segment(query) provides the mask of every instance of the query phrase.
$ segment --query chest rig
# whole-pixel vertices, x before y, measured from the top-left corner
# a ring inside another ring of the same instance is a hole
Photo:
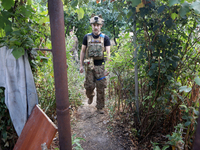
[[[101,33],[97,39],[94,39],[91,33],[87,35],[87,47],[86,54],[86,58],[93,58],[95,60],[100,60],[104,59],[104,50],[105,52],[104,43],[104,39],[105,35]]]

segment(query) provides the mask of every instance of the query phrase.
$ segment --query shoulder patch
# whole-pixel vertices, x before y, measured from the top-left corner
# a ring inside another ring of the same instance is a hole
[[[101,35],[99,36],[104,38],[105,36],[105,34],[99,34]]]
[[[89,35],[89,36],[93,34],[91,33],[86,34]]]

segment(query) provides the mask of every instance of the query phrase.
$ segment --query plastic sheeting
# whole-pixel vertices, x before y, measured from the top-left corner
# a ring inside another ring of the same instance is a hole
[[[12,50],[5,47],[1,47],[3,48],[0,48],[0,87],[4,87],[5,89],[5,103],[9,111],[11,119],[18,136],[20,135],[25,124],[33,108],[37,103],[38,105],[38,98],[32,73],[28,59],[28,57],[27,53],[16,60],[12,54]]]

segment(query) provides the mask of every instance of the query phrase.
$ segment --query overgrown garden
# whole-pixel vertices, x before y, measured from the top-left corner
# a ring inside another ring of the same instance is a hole
[[[150,0],[142,1],[122,0],[118,1],[108,0],[87,1],[74,0],[70,1],[63,1],[64,6],[66,45],[66,54],[68,69],[69,99],[71,107],[75,109],[81,105],[81,101],[85,96],[83,90],[84,75],[78,73],[79,67],[72,59],[70,51],[72,44],[72,40],[69,34],[69,30],[75,27],[75,33],[79,40],[79,49],[81,46],[83,36],[92,31],[88,21],[92,13],[101,14],[105,21],[102,32],[108,35],[115,43],[111,48],[111,61],[105,64],[109,68],[108,85],[106,97],[107,101],[106,106],[109,111],[110,119],[116,122],[116,127],[122,127],[127,137],[131,139],[138,149],[183,149],[187,150],[192,149],[196,131],[200,96],[200,31],[200,2],[191,0],[170,0],[154,1]],[[54,122],[56,119],[56,113],[55,96],[52,54],[48,51],[32,50],[35,49],[51,49],[50,30],[47,7],[47,1],[41,0],[29,1],[7,0],[0,0],[0,38],[1,46],[7,46],[13,49],[13,54],[17,60],[26,51],[28,52],[41,107]],[[8,149],[13,147],[17,138],[4,102],[4,89],[0,88],[0,109],[1,113],[0,118],[0,135],[1,139],[0,144],[1,149]],[[121,121],[115,121],[118,117]]]

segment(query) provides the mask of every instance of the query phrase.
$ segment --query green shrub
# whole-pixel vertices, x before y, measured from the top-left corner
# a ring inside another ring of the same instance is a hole
[[[0,88],[0,140],[1,138],[0,143],[0,149],[4,150],[8,150],[13,149],[13,148],[15,144],[17,139],[17,135],[14,128],[10,117],[9,112],[5,104],[4,88]]]

